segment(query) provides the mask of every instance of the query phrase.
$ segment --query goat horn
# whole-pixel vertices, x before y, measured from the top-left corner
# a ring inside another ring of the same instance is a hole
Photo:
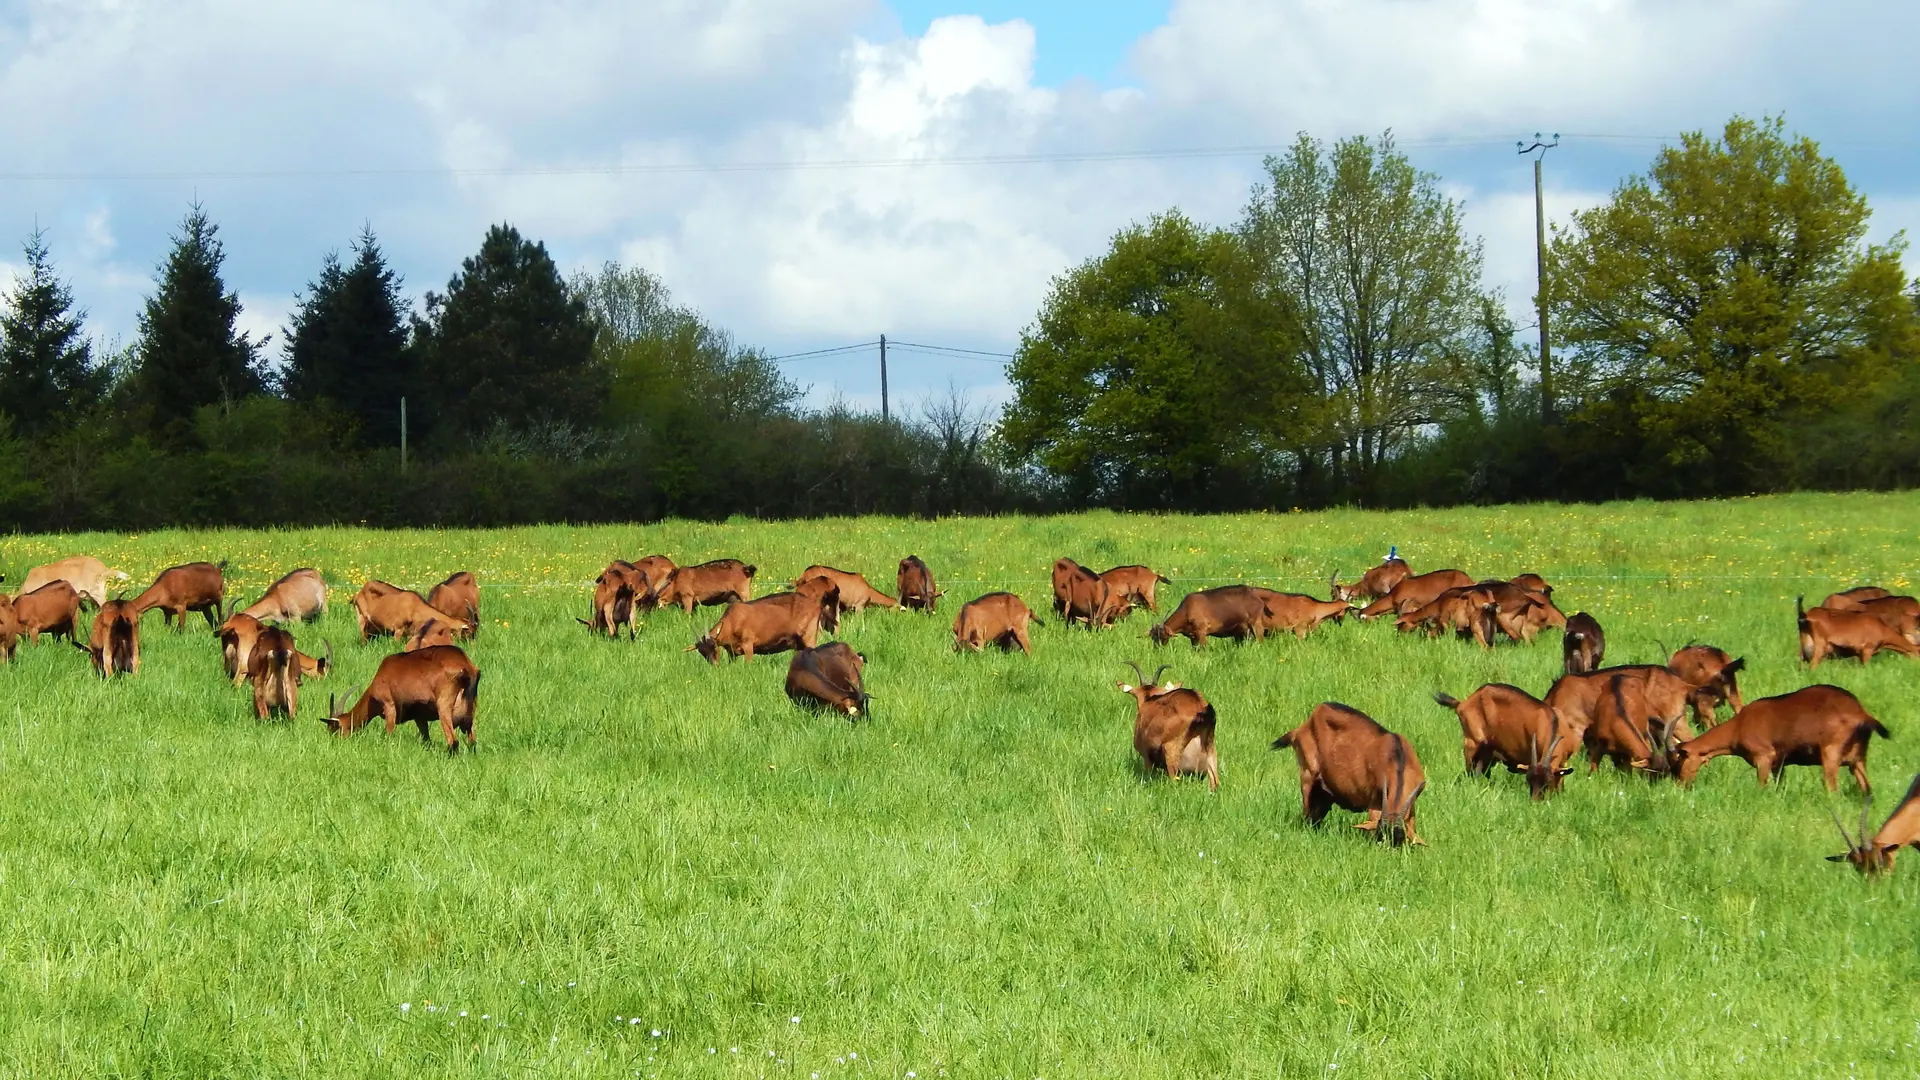
[[[1854,840],[1847,832],[1836,810],[1830,803],[1829,808],[1830,815],[1849,852],[1857,850],[1858,846]]]
[[[1536,734],[1529,732],[1529,750],[1530,756],[1529,763],[1530,767],[1537,766],[1540,764],[1539,746]]]
[[[1134,672],[1138,681],[1138,685],[1145,687],[1149,685],[1142,671],[1136,662],[1130,660],[1125,662]]]
[[[1868,838],[1869,819],[1872,797],[1868,792],[1863,802],[1861,813],[1859,829],[1859,837],[1861,846],[1866,846]]]
[[[1148,681],[1149,685],[1157,685],[1161,677],[1171,666],[1171,664],[1162,664],[1158,669],[1154,677]]]

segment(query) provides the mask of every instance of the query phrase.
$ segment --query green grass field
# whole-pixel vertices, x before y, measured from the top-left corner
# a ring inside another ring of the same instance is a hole
[[[297,723],[256,724],[247,692],[224,685],[205,624],[176,636],[148,617],[141,676],[103,685],[66,644],[22,649],[0,685],[0,1071],[25,1076],[1153,1077],[1916,1076],[1920,1063],[1920,854],[1878,882],[1821,859],[1840,849],[1826,808],[1859,813],[1850,784],[1831,802],[1811,768],[1764,792],[1739,759],[1715,760],[1690,791],[1581,767],[1558,799],[1530,804],[1521,777],[1463,777],[1456,720],[1429,699],[1500,679],[1541,693],[1560,666],[1558,635],[1490,651],[1349,622],[1308,639],[1153,649],[1143,613],[1107,633],[1063,632],[1045,609],[1051,559],[1148,563],[1173,577],[1162,611],[1190,587],[1237,580],[1323,594],[1330,570],[1352,577],[1396,543],[1417,568],[1548,575],[1563,606],[1603,620],[1611,662],[1648,661],[1693,638],[1745,655],[1749,698],[1828,680],[1853,690],[1896,736],[1871,748],[1877,823],[1920,766],[1920,665],[1897,656],[1806,671],[1798,665],[1792,599],[1866,581],[1911,591],[1920,494],[1392,513],[706,524],[399,534],[344,530],[14,537],[0,546],[9,575],[61,554],[92,552],[144,582],[170,563],[230,558],[229,587],[250,599],[283,570],[313,564],[335,585],[333,612],[300,640],[333,639],[339,672],[307,687]],[[876,715],[857,724],[796,709],[781,693],[786,655],[710,667],[684,649],[719,611],[653,613],[638,643],[595,641],[573,621],[607,559],[660,551],[684,562],[733,555],[758,564],[763,592],[815,560],[862,571],[889,592],[900,556],[925,557],[948,593],[937,619],[876,610],[847,620],[840,636],[865,652]],[[317,719],[329,692],[365,683],[391,645],[356,645],[349,594],[368,575],[423,589],[458,568],[484,581],[479,753],[450,759],[405,730],[332,740]],[[1302,825],[1294,759],[1267,744],[1329,698],[1353,705],[1412,738],[1430,778],[1419,812],[1427,849],[1388,850],[1334,816],[1319,832]],[[1130,749],[1133,702],[1113,689],[1126,660],[1164,661],[1219,708],[1222,788],[1142,775]],[[1045,619],[1033,657],[953,654],[949,629],[958,602],[998,587],[1019,591]]]

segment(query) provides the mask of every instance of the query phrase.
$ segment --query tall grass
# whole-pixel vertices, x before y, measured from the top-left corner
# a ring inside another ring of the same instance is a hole
[[[1689,791],[1583,767],[1552,802],[1529,803],[1521,777],[1464,777],[1455,720],[1430,697],[1503,679],[1540,693],[1559,668],[1558,636],[1490,651],[1349,622],[1300,641],[1152,648],[1142,614],[1108,633],[1065,632],[1046,614],[1049,561],[1147,562],[1174,578],[1162,611],[1188,588],[1232,579],[1324,594],[1329,572],[1354,576],[1396,543],[1417,568],[1547,574],[1564,606],[1602,619],[1612,662],[1651,660],[1692,639],[1745,655],[1750,698],[1827,680],[1852,689],[1897,737],[1871,747],[1877,822],[1920,765],[1920,667],[1900,657],[1805,670],[1797,662],[1792,598],[1870,581],[1909,591],[1920,496],[1807,496],[1710,503],[1289,515],[748,523],[390,533],[348,529],[18,537],[3,545],[6,571],[84,550],[144,581],[181,560],[230,558],[229,587],[250,598],[281,571],[312,564],[336,586],[330,615],[298,633],[304,646],[332,638],[340,670],[306,687],[299,721],[256,724],[246,692],[224,685],[206,626],[176,635],[148,619],[140,677],[102,684],[66,644],[23,649],[0,676],[0,1066],[7,1075],[987,1077],[1318,1076],[1911,1076],[1920,1071],[1920,856],[1877,883],[1821,859],[1839,848],[1826,808],[1858,815],[1850,785],[1831,800],[1810,768],[1763,792],[1744,762],[1715,760]],[[897,559],[919,553],[948,590],[938,619],[877,610],[849,619],[840,635],[866,653],[876,715],[859,723],[795,709],[781,693],[786,656],[709,667],[684,649],[719,613],[653,613],[638,643],[596,641],[573,621],[606,560],[660,551],[684,562],[732,554],[758,564],[764,589],[815,561],[862,571],[889,592]],[[368,575],[423,589],[457,568],[482,577],[480,753],[450,759],[403,731],[330,740],[316,718],[329,693],[364,685],[391,644],[357,645],[346,597]],[[1295,762],[1266,744],[1326,699],[1348,702],[1412,738],[1431,778],[1419,810],[1424,850],[1375,846],[1339,811],[1317,832],[1301,824]],[[1129,748],[1133,703],[1114,689],[1128,659],[1169,663],[1219,709],[1222,789],[1143,775]],[[948,628],[959,601],[997,587],[1018,590],[1046,619],[1033,656],[954,655]]]

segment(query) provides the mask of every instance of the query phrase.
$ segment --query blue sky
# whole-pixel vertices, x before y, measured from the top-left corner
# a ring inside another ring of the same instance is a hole
[[[1302,129],[1327,139],[1394,129],[1415,163],[1437,174],[1485,245],[1486,277],[1524,320],[1533,274],[1531,173],[1510,140],[1537,129],[1568,133],[1547,161],[1550,218],[1593,204],[1652,158],[1663,136],[1777,111],[1836,155],[1876,209],[1875,236],[1920,224],[1920,82],[1909,74],[1920,6],[1884,0],[1224,0],[946,3],[928,0],[740,0],[712,6],[581,0],[565,5],[392,5],[373,0],[262,4],[252,0],[138,0],[92,5],[0,0],[0,100],[31,105],[0,111],[0,278],[37,221],[102,341],[127,340],[171,232],[196,197],[220,225],[249,328],[275,333],[325,255],[371,223],[414,296],[442,287],[491,222],[512,221],[572,270],[614,260],[645,266],[740,340],[782,354],[888,337],[989,351],[1011,350],[1058,272],[1099,253],[1124,225],[1175,206],[1204,221],[1232,222],[1259,173],[1258,156],[849,168],[844,163],[1283,145]],[[991,361],[897,353],[891,374],[897,404],[955,385],[989,403],[1007,390]],[[867,354],[789,364],[815,398],[878,404],[875,358]]]

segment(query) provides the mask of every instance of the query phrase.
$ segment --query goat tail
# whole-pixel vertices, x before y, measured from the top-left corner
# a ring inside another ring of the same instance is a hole
[[[1866,726],[1870,738],[1872,734],[1878,734],[1882,739],[1891,740],[1893,736],[1889,730],[1877,719],[1868,716]]]
[[[1294,743],[1296,735],[1299,729],[1295,729],[1284,734],[1272,742],[1270,749],[1277,751],[1291,747]]]
[[[1433,696],[1436,703],[1443,707],[1457,711],[1461,704],[1459,700],[1443,692],[1436,692]]]
[[[1804,606],[1804,596],[1796,596],[1796,613],[1797,621],[1802,628],[1808,627],[1808,621]]]
[[[132,673],[134,669],[133,623],[123,619],[115,622],[109,631],[109,671]]]
[[[1174,583],[1172,579],[1156,572],[1154,576],[1159,583],[1170,584]]]

